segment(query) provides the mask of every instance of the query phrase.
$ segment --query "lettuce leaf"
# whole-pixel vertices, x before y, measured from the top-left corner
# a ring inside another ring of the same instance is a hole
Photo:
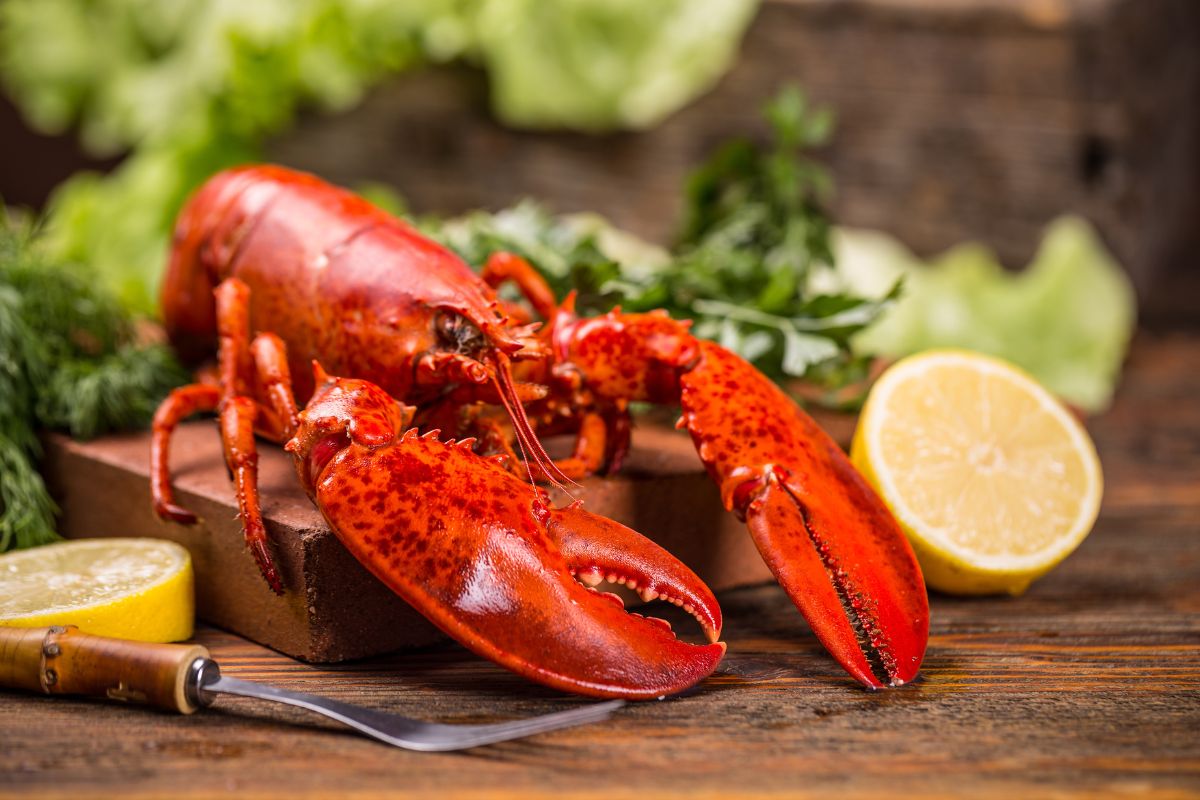
[[[906,288],[901,299],[872,326],[852,338],[855,351],[895,358],[930,348],[961,347],[1001,357],[1023,367],[1058,396],[1087,411],[1099,412],[1109,405],[1135,325],[1136,301],[1129,280],[1086,220],[1066,215],[1051,223],[1031,264],[1023,272],[1007,272],[988,248],[974,242],[957,246],[925,266],[896,241],[883,234],[842,229],[835,236],[835,250],[844,276],[857,291],[878,294],[902,277]]]
[[[552,128],[564,127],[589,131],[651,127],[707,89],[730,67],[743,33],[756,12],[758,0],[504,0],[484,0],[478,19],[476,54],[489,73],[493,108],[502,121],[517,127]]]

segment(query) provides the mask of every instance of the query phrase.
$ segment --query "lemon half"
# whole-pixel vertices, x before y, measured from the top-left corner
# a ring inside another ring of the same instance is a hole
[[[133,538],[103,538],[68,541],[0,555],[0,624],[24,627],[74,624],[87,633],[152,642],[166,642],[187,639],[192,635],[194,618],[193,574],[190,556],[181,545],[161,540]]]
[[[881,494],[912,542],[929,586],[956,594],[1019,593],[1071,553],[1089,533],[1099,512],[1103,476],[1094,446],[1083,427],[1059,401],[1024,372],[1003,361],[965,351],[936,350],[903,359],[887,370],[874,385],[860,418],[852,446],[852,460]]]

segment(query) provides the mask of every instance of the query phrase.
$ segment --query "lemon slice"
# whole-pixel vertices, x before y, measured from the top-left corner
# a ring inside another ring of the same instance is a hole
[[[852,459],[889,506],[914,546],[929,587],[956,594],[1020,593],[1073,551],[1090,532],[1098,513],[1102,491],[1101,469],[1095,448],[1083,427],[1057,399],[1024,373],[1006,362],[969,352],[939,350],[922,353],[897,362],[874,384],[859,421],[852,447]]]
[[[105,538],[68,541],[0,555],[0,624],[27,627],[74,624],[87,633],[152,642],[185,640],[192,635],[194,615],[193,574],[189,552],[176,543],[152,539],[126,538]]]

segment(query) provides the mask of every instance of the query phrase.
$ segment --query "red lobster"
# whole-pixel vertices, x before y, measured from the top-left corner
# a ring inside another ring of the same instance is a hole
[[[684,688],[712,672],[725,648],[681,645],[655,623],[612,612],[616,605],[572,585],[572,571],[590,585],[611,574],[642,592],[688,606],[715,641],[721,614],[708,589],[676,560],[631,530],[577,508],[551,509],[542,495],[478,454],[510,451],[499,424],[479,408],[502,405],[532,472],[553,482],[619,464],[628,441],[628,401],[682,404],[682,418],[727,506],[745,519],[765,560],[825,646],[852,675],[869,688],[904,684],[917,675],[928,639],[928,607],[923,580],[912,551],[886,508],[829,437],[772,382],[735,354],[689,335],[687,325],[659,313],[578,319],[569,300],[560,307],[534,271],[516,256],[495,254],[478,277],[448,251],[349,192],[281,167],[251,167],[222,172],[204,186],[182,211],[163,293],[164,322],[181,355],[198,360],[219,340],[219,388],[197,383],[174,392],[154,421],[152,490],[159,515],[187,523],[195,518],[172,502],[166,456],[170,431],[180,419],[198,410],[217,410],[248,543],[270,585],[279,590],[255,494],[254,432],[288,443],[305,486],[341,540],[375,574],[464,645],[538,681],[591,694],[651,697]],[[574,430],[578,437],[573,457],[554,464],[540,446],[534,423],[543,431]],[[511,278],[548,323],[541,331],[521,311],[498,299],[493,287]],[[332,372],[364,380],[310,379],[307,365],[318,360]],[[454,445],[438,442],[434,426],[471,437]],[[520,539],[522,556],[497,560],[496,552]],[[297,412],[294,395],[313,398],[305,412]],[[580,648],[603,640],[611,643],[582,657]],[[411,421],[429,434],[400,433]],[[262,332],[247,346],[251,327]]]

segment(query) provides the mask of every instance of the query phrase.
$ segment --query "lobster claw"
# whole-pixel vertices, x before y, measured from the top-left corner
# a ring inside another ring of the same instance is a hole
[[[711,673],[724,655],[724,644],[691,645],[677,639],[666,625],[625,612],[619,600],[583,585],[572,576],[614,575],[691,606],[712,640],[719,634],[721,615],[713,594],[692,572],[663,550],[631,530],[578,508],[551,509],[541,492],[470,449],[471,442],[447,443],[411,429],[400,435],[406,411],[378,387],[364,381],[332,379],[319,386],[289,447],[302,481],[340,540],[370,571],[447,634],[476,653],[526,677],[552,687],[592,696],[649,699],[682,691]]]
[[[675,604],[694,616],[710,643],[718,642],[722,626],[722,615],[718,604],[710,589],[694,573],[665,550],[635,531],[613,520],[588,512],[577,502],[563,509],[548,510],[546,524],[547,531],[554,539],[573,573],[586,585],[595,586],[603,579],[619,583],[638,593],[644,601],[661,600]]]
[[[711,342],[700,342],[700,358],[681,378],[682,424],[687,427],[709,472],[721,487],[724,504],[744,518],[763,558],[822,643],[850,674],[870,689],[901,685],[915,678],[928,640],[929,610],[923,578],[912,549],[886,506],[850,463],[836,443],[776,385],[740,357]],[[730,408],[737,408],[737,418],[730,419]]]

